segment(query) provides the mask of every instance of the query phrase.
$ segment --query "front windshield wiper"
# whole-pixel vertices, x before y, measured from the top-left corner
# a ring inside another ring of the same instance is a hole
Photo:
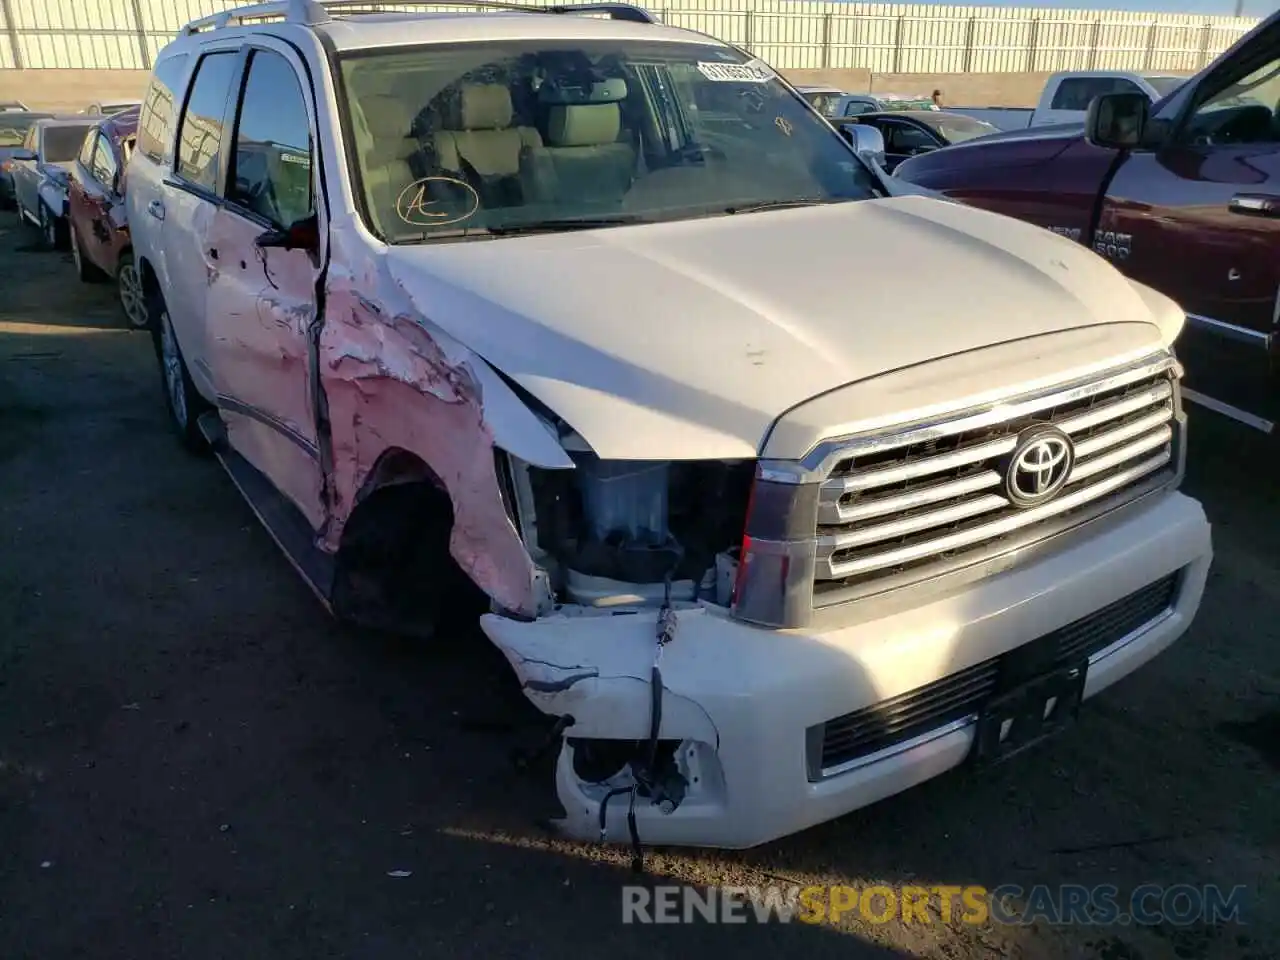
[[[795,197],[797,198],[763,200],[746,202],[724,208],[723,212],[732,215],[743,213],[750,213],[765,210],[792,208],[841,202],[840,199],[821,197]]]
[[[493,236],[509,236],[513,235],[596,229],[647,222],[645,218],[632,214],[626,214],[589,218],[568,218],[539,220],[530,222],[488,227],[488,233]]]

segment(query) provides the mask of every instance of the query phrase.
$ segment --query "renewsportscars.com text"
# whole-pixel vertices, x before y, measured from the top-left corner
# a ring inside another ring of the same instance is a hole
[[[1116,885],[1002,886],[836,886],[781,886],[699,888],[680,886],[622,887],[622,919],[624,923],[701,923],[796,922],[816,924],[856,920],[868,923],[947,923],[1024,925],[1038,923],[1078,925],[1174,925],[1242,923],[1245,887],[1143,884],[1124,894]]]

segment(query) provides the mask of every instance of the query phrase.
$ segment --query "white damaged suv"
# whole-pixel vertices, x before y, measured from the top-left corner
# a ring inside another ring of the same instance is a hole
[[[1081,703],[1164,650],[1187,629],[1200,601],[1212,548],[1202,508],[1180,492],[1186,436],[1173,343],[1184,317],[1172,301],[1130,281],[1087,249],[1029,224],[897,190],[770,68],[737,48],[613,3],[546,11],[368,13],[369,6],[295,0],[232,11],[192,24],[158,56],[129,175],[129,218],[173,423],[188,447],[210,446],[298,568],[337,617],[456,642],[475,634],[439,629],[478,596],[481,630],[505,655],[533,705],[555,719],[555,785],[568,835],[626,840],[633,809],[632,841],[744,848],[831,819],[960,765],[996,762],[1069,725]]]

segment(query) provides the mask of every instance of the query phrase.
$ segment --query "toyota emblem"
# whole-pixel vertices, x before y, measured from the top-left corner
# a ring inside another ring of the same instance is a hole
[[[1074,449],[1070,438],[1060,429],[1050,426],[1042,426],[1026,431],[1019,437],[1017,445],[1008,459],[1004,472],[1004,493],[1015,507],[1030,507],[1045,502],[1059,492],[1067,481],[1074,463]]]

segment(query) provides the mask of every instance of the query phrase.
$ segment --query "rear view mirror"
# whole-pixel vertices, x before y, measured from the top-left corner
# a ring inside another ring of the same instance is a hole
[[[1099,147],[1115,149],[1131,149],[1141,144],[1148,120],[1150,100],[1144,93],[1112,93],[1096,97],[1090,104],[1086,113],[1085,134],[1087,141]]]
[[[885,163],[885,143],[882,133],[875,127],[859,124],[847,124],[841,126],[841,132],[857,154],[865,160],[882,167]]]

